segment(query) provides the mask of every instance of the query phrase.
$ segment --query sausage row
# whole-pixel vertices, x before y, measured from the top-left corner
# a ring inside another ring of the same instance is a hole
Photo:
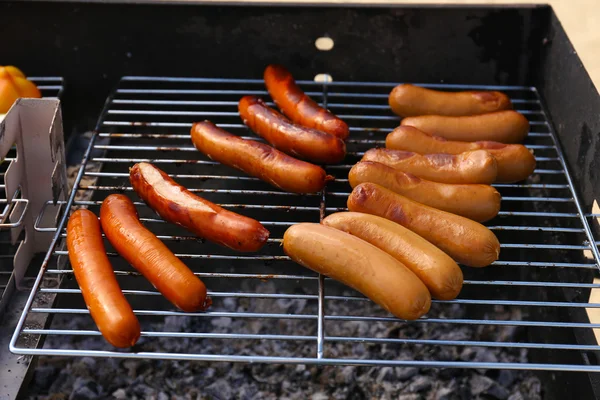
[[[474,267],[487,266],[498,258],[500,245],[494,234],[481,224],[498,214],[501,199],[491,182],[512,182],[524,179],[535,169],[535,159],[528,149],[518,143],[528,134],[528,120],[511,109],[509,98],[498,92],[463,92],[451,94],[401,84],[390,95],[390,106],[394,112],[405,117],[399,127],[386,137],[386,148],[368,150],[347,176],[353,189],[347,203],[349,211],[328,216],[319,224],[297,224],[287,230],[283,239],[283,249],[294,261],[353,287],[399,318],[417,319],[429,310],[432,296],[443,300],[455,298],[461,290],[463,277],[457,262]],[[255,96],[244,96],[239,103],[239,112],[244,124],[270,144],[244,139],[226,132],[209,121],[198,122],[191,128],[191,138],[195,147],[210,158],[263,180],[282,190],[298,193],[314,193],[322,190],[331,178],[319,164],[334,164],[344,160],[349,129],[345,123],[310,99],[295,83],[291,75],[282,66],[268,66],[263,77],[269,93],[283,114],[279,113]],[[110,195],[102,204],[99,221],[90,210],[78,210],[71,216],[67,229],[67,244],[73,269],[92,317],[107,340],[117,347],[132,346],[140,336],[139,323],[117,284],[102,242],[101,227],[112,246],[171,302],[184,311],[205,310],[210,304],[205,285],[154,235],[140,223],[133,203],[124,195]],[[238,251],[258,251],[267,241],[269,233],[259,222],[224,209],[192,193],[150,163],[139,163],[130,168],[130,180],[133,188],[143,201],[165,220],[183,227],[198,236]]]
[[[431,296],[444,300],[456,298],[462,287],[463,276],[457,262],[470,267],[485,267],[498,259],[501,245],[494,233],[480,223],[496,217],[500,208],[501,196],[490,184],[494,182],[515,182],[526,178],[535,170],[535,158],[527,148],[519,144],[528,133],[529,124],[521,114],[514,112],[507,96],[498,92],[474,92],[444,93],[409,85],[400,85],[391,92],[389,99],[391,108],[397,114],[405,117],[399,127],[386,137],[386,148],[369,149],[349,173],[348,180],[353,189],[347,201],[348,212],[332,214],[318,224],[299,224],[288,229],[284,236],[284,251],[298,263],[342,282],[362,293],[399,318],[417,319],[428,311]]]

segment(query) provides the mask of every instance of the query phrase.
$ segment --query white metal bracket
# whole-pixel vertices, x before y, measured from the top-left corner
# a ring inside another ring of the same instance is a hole
[[[62,118],[60,101],[56,99],[36,99],[22,98],[17,100],[0,124],[0,158],[5,161],[10,150],[16,147],[16,157],[12,158],[4,177],[6,195],[8,206],[13,208],[0,221],[0,228],[11,228],[11,239],[14,245],[24,229],[25,235],[14,256],[14,281],[17,289],[23,289],[23,277],[35,253],[47,251],[52,238],[53,232],[39,232],[34,229],[34,223],[48,200],[66,200],[69,189],[67,180]],[[59,205],[50,205],[45,208],[43,220],[49,223],[57,218],[60,210]]]

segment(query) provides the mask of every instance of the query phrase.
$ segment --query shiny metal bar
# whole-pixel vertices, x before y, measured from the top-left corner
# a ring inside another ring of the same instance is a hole
[[[503,320],[495,320],[448,318],[431,318],[423,317],[414,321],[404,321],[408,323],[436,323],[474,325],[503,326],[543,327],[554,328],[591,328],[596,329],[600,328],[600,324],[584,323],[577,323],[554,321]],[[157,310],[134,310],[135,314],[141,316],[170,316],[193,317],[225,317],[250,319],[254,318],[285,319],[316,320],[317,316],[313,314],[290,314],[251,312],[223,312],[219,311],[201,312],[194,312],[188,313],[179,311]],[[398,322],[403,320],[393,317],[338,315],[326,315],[324,320],[339,321],[391,322]],[[29,310],[33,313],[62,314],[71,315],[76,314],[89,315],[89,310],[86,308],[70,309],[64,308],[44,308],[34,307]]]

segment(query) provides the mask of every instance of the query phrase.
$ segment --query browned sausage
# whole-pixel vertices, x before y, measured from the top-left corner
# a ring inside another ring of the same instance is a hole
[[[427,115],[464,116],[475,115],[504,110],[513,108],[510,99],[503,93],[496,91],[471,91],[449,92],[434,90],[409,84],[402,84],[395,87],[390,94],[389,99],[389,104],[393,112],[403,117]]]
[[[194,124],[191,130],[191,136],[194,146],[213,160],[240,170],[285,191],[297,193],[313,193],[321,191],[328,180],[333,179],[320,167],[291,157],[265,144],[250,140],[246,140],[222,130],[208,120]]]
[[[102,238],[99,221],[95,214],[85,209],[79,209],[70,216],[67,228],[67,246],[69,254],[69,258],[76,280],[80,287],[85,302],[95,323],[105,339],[114,346],[123,348],[133,346],[138,340],[140,336],[140,324],[123,294],[115,277],[113,269],[108,259]]]
[[[239,112],[244,124],[276,148],[288,154],[302,159],[320,164],[333,164],[338,163],[344,159],[346,152],[346,147],[344,142],[336,136],[322,131],[293,124],[284,116],[266,105],[262,100],[255,96],[245,96],[239,102]]]
[[[536,161],[531,151],[521,144],[504,144],[497,142],[485,141],[471,142],[451,141],[438,136],[432,136],[411,126],[400,126],[386,136],[386,148],[414,152],[421,154],[437,153],[456,154],[479,149],[487,151],[496,158],[498,170],[496,181],[508,183],[524,180],[533,173],[536,166]]]
[[[435,298],[443,300],[452,300],[459,294],[463,284],[463,274],[458,265],[445,253],[418,235],[396,223],[380,217],[363,213],[347,212],[342,212],[329,215],[321,223],[351,234],[373,245],[391,255],[405,265],[422,280]]]
[[[349,183],[353,188],[362,183],[375,183],[425,205],[482,222],[492,219],[498,214],[500,208],[501,196],[492,186],[479,184],[447,184],[429,181],[395,169],[380,163],[368,161],[362,161],[353,166],[349,173]]]
[[[170,251],[165,244],[140,223],[134,204],[126,195],[112,194],[107,197],[102,204],[100,212],[100,220],[104,233],[111,244],[120,255],[146,278],[168,300],[183,311],[191,312],[205,309],[211,304],[204,283],[191,272],[189,268]]]
[[[374,246],[345,232],[316,223],[301,223],[289,227],[283,236],[283,247],[286,254],[297,263],[310,269],[339,281],[357,290],[399,318],[414,320],[427,313],[430,307],[431,299],[428,289],[413,272],[395,258]]]
[[[497,260],[500,252],[500,245],[495,235],[486,227],[472,220],[418,203],[378,185],[371,183],[364,183],[355,187],[348,199],[347,205],[350,211],[363,212],[383,217],[406,227],[438,247],[451,257],[458,262],[471,267],[484,267]]]
[[[366,151],[361,161],[371,161],[378,162],[425,179],[436,182],[463,184],[489,184],[495,181],[497,173],[497,163],[494,157],[486,151],[482,150],[469,151],[458,155],[438,154],[432,154],[422,155],[417,153],[379,148],[374,148]]]
[[[296,84],[291,74],[284,67],[277,65],[269,65],[264,72],[264,80],[268,91],[276,104],[282,111],[287,116],[294,122],[310,128],[314,128],[334,135],[344,140],[348,137],[349,131],[348,125],[343,121],[325,109],[321,107],[303,92]]]
[[[257,251],[266,243],[270,232],[258,221],[227,210],[192,193],[174,181],[165,173],[152,164],[146,163],[134,164],[130,171],[130,181],[134,190],[151,208],[167,221],[180,225],[201,237],[238,251]]]
[[[431,115],[411,117],[404,118],[400,124],[404,126],[412,126],[432,135],[440,136],[449,140],[466,141],[494,141],[504,143],[521,143],[527,136],[529,129],[529,121],[521,114],[512,110],[506,110],[480,115],[455,117],[447,116]]]

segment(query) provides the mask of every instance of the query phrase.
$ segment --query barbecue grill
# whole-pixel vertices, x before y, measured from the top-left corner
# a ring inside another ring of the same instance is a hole
[[[0,5],[0,24],[18,32],[32,46],[28,52],[9,44],[4,59],[34,74],[61,74],[66,81],[63,103],[65,132],[71,144],[81,140],[75,133],[90,129],[92,120],[99,116],[67,200],[49,199],[36,221],[35,230],[54,233],[48,252],[30,265],[31,292],[16,292],[27,302],[12,301],[7,309],[20,315],[10,342],[10,352],[35,360],[39,356],[82,356],[260,363],[539,370],[553,372],[544,382],[549,398],[568,395],[596,396],[595,375],[582,372],[600,372],[597,356],[600,349],[593,333],[600,323],[590,322],[586,310],[600,307],[589,302],[590,290],[600,288],[593,280],[600,263],[596,227],[600,209],[593,208],[598,191],[597,160],[600,98],[552,11],[548,6],[500,7],[414,7],[252,6],[137,4],[7,3]],[[494,185],[503,196],[500,215],[487,224],[502,242],[500,260],[485,269],[463,268],[466,284],[456,301],[435,301],[429,314],[416,322],[400,321],[342,285],[293,264],[279,246],[285,229],[296,222],[317,222],[332,212],[343,211],[350,189],[346,174],[368,148],[383,145],[386,134],[399,124],[386,102],[390,90],[402,81],[444,90],[501,90],[509,95],[516,109],[530,119],[531,131],[525,145],[536,153],[537,171],[524,182]],[[192,146],[188,132],[193,122],[208,119],[232,133],[259,141],[240,121],[236,103],[244,94],[269,98],[260,75],[266,63],[286,64],[310,96],[349,123],[348,155],[342,165],[327,166],[327,172],[337,178],[319,195],[299,195],[281,192],[256,179],[207,159]],[[128,351],[117,350],[100,341],[70,269],[64,239],[69,209],[85,206],[97,213],[104,197],[116,192],[131,196],[145,225],[160,237],[207,284],[214,303],[209,312],[185,313],[177,311],[107,245],[119,283],[143,325],[142,343]],[[268,245],[257,254],[241,254],[197,239],[179,227],[165,223],[136,197],[128,182],[128,168],[139,161],[152,162],[190,190],[229,209],[260,220],[272,232]],[[483,340],[439,335],[407,337],[393,333],[410,325],[437,332],[475,325],[490,332],[518,329],[521,335]],[[451,356],[466,348],[508,349],[528,354],[526,359],[464,360]],[[418,357],[401,357],[370,350],[365,357],[350,356],[360,346],[383,346],[400,351],[419,348]],[[178,331],[160,322],[167,318],[194,319],[197,329]],[[152,343],[172,339],[200,345],[154,351]],[[62,217],[55,225],[45,223],[44,212],[61,205]],[[334,40],[333,50],[320,52],[313,43],[322,36]],[[28,30],[19,29],[24,14],[33,19]],[[11,253],[3,246],[2,265],[9,265]],[[87,321],[75,328],[64,322],[70,318]],[[377,328],[357,332],[356,323],[366,323]],[[62,91],[62,80],[46,89]],[[283,345],[291,356],[278,354]]]

